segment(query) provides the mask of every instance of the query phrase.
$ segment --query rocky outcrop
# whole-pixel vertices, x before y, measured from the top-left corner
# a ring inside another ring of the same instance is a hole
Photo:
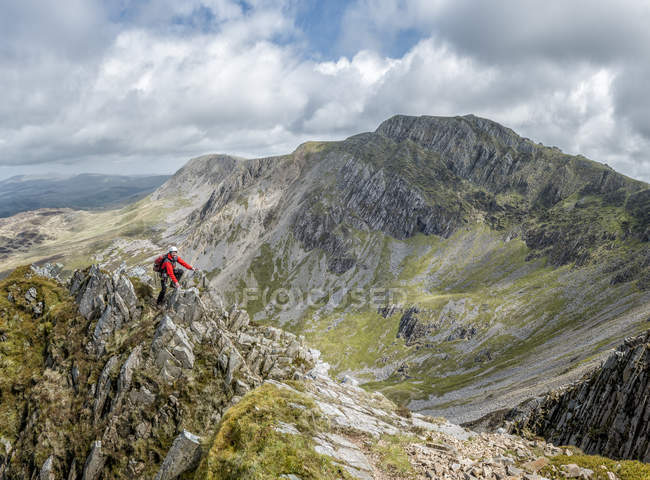
[[[576,445],[585,451],[615,458],[627,458],[650,462],[650,330],[643,335],[629,338],[611,354],[601,367],[579,382],[520,407],[519,416],[512,421],[511,430],[518,431],[526,428],[542,436],[557,445]]]
[[[247,311],[214,307],[212,295],[203,295],[195,288],[173,290],[167,297],[161,311],[151,308],[146,299],[136,297],[130,280],[122,274],[103,271],[95,266],[73,273],[68,297],[62,285],[56,296],[39,286],[11,290],[14,304],[37,306],[43,299],[66,298],[66,309],[52,301],[46,307],[51,314],[51,343],[44,348],[48,367],[43,375],[36,370],[30,385],[20,387],[27,401],[20,413],[25,418],[17,436],[0,443],[0,478],[82,478],[88,480],[130,478],[176,478],[179,474],[195,467],[200,455],[200,437],[209,437],[225,410],[266,380],[287,380],[304,373],[314,365],[315,353],[305,347],[303,338],[275,328],[251,324]],[[73,461],[80,459],[81,469]],[[34,274],[25,268],[26,276]]]
[[[398,338],[404,338],[407,345],[410,345],[414,343],[419,339],[427,335],[431,331],[431,327],[427,324],[419,320],[417,315],[420,311],[417,306],[412,306],[406,310],[400,319],[397,335]]]
[[[173,480],[186,471],[195,469],[199,464],[201,457],[201,442],[200,438],[187,431],[184,431],[176,437],[172,444],[158,473],[154,480]]]
[[[43,464],[40,471],[39,476],[39,480],[55,480],[56,476],[54,468],[54,457],[50,455]]]
[[[102,442],[98,440],[93,443],[90,453],[85,463],[82,476],[82,480],[96,480],[100,476],[106,462],[106,458],[102,452]]]
[[[76,299],[81,314],[88,320],[97,320],[94,325],[92,336],[87,348],[97,355],[101,355],[104,351],[106,343],[113,333],[127,323],[138,318],[141,312],[137,309],[138,301],[132,284],[126,276],[118,273],[111,275],[101,270],[97,265],[93,265],[86,272],[76,271],[73,275],[70,284],[70,292]]]

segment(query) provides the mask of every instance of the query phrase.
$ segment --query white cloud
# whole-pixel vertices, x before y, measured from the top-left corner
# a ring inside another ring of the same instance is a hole
[[[81,171],[115,170],[127,173],[173,171],[191,156],[213,151],[252,156],[286,153],[309,139],[334,139],[373,129],[383,120],[396,113],[446,115],[473,113],[502,122],[524,136],[605,162],[633,176],[650,179],[650,165],[639,160],[649,142],[618,109],[617,86],[627,70],[624,65],[604,64],[585,59],[571,61],[540,58],[493,62],[467,51],[442,34],[429,35],[396,59],[369,48],[332,61],[318,62],[307,59],[291,35],[299,36],[291,16],[291,4],[264,2],[245,12],[238,3],[225,0],[186,3],[156,0],[131,13],[138,18],[127,25],[100,24],[99,31],[111,33],[105,43],[89,41],[96,54],[73,58],[59,50],[42,49],[45,53],[17,57],[0,53],[4,101],[0,106],[0,165],[42,164],[45,171],[60,163]],[[349,12],[344,23],[365,8],[371,14],[374,32],[388,30],[393,34],[410,25],[430,25],[448,5],[444,3],[367,1]],[[212,9],[215,29],[181,35],[172,28],[161,28],[171,17],[193,15],[201,5]],[[80,27],[79,39],[94,35]],[[96,18],[100,8],[79,18]],[[408,14],[399,16],[400,7]]]

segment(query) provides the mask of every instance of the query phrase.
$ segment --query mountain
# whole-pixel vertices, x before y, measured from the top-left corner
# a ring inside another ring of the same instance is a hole
[[[305,144],[289,156],[233,162],[204,158],[190,163],[191,168],[215,169],[219,182],[208,200],[190,216],[174,237],[191,259],[209,271],[212,284],[228,300],[242,303],[255,321],[274,324],[302,334],[332,363],[335,374],[349,375],[412,409],[467,422],[489,410],[513,404],[567,382],[598,362],[606,350],[631,333],[642,330],[650,313],[648,227],[648,185],[621,175],[606,166],[532,142],[491,121],[472,116],[451,118],[398,116],[385,121],[375,132],[358,135],[341,142]],[[182,170],[175,181],[189,181]],[[373,292],[381,298],[370,302]]]
[[[0,217],[8,217],[20,212],[45,208],[62,208],[85,209],[110,208],[130,203],[150,193],[167,180],[170,176],[129,176],[90,174],[82,174],[73,176],[65,177],[55,175],[47,176],[16,176],[0,181]]]
[[[645,330],[650,313],[650,190],[647,184],[621,175],[608,166],[533,142],[492,121],[469,115],[462,117],[392,117],[375,130],[337,142],[308,142],[289,155],[255,159],[210,155],[194,159],[148,197],[124,208],[103,212],[30,212],[0,225],[0,235],[9,240],[2,266],[8,271],[21,264],[57,260],[66,272],[94,261],[109,269],[124,263],[129,275],[147,279],[152,257],[173,243],[179,246],[182,257],[203,269],[223,305],[239,304],[257,324],[279,326],[303,337],[332,365],[332,375],[357,380],[368,390],[381,392],[408,409],[461,422],[473,420],[493,410],[507,408],[575,380],[600,362],[623,338]],[[30,245],[16,238],[24,232],[35,241]]]

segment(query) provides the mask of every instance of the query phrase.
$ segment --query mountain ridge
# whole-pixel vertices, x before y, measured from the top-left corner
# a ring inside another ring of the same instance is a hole
[[[623,338],[640,329],[650,312],[648,233],[648,184],[625,177],[602,165],[537,144],[494,122],[476,117],[395,117],[381,124],[375,133],[362,133],[339,142],[307,142],[288,155],[249,160],[220,155],[195,158],[148,198],[118,213],[128,227],[134,214],[148,228],[125,239],[118,230],[99,254],[103,265],[116,267],[125,259],[129,268],[141,268],[167,244],[177,244],[186,259],[202,268],[225,304],[242,302],[248,288],[257,293],[244,306],[256,322],[287,327],[323,351],[335,375],[347,375],[413,409],[467,421],[491,409],[507,407],[577,376]],[[353,296],[359,288],[365,300],[375,288],[387,293],[377,305],[354,305]],[[388,298],[391,288],[402,293],[400,303],[393,308]],[[283,290],[289,291],[292,301],[282,303]],[[311,303],[303,301],[310,292],[315,294]],[[409,323],[408,336],[400,325]]]

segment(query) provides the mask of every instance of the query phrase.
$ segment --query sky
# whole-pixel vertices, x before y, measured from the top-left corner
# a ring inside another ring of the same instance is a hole
[[[632,177],[650,182],[650,2],[643,0],[497,0],[493,1],[461,0],[249,0],[0,0],[0,179],[19,174],[85,173],[138,174],[172,173],[192,157],[211,152],[253,157],[288,153],[307,140],[339,140],[358,133],[375,130],[382,121],[396,114],[451,116],[469,114],[490,118],[533,140],[605,163]]]

